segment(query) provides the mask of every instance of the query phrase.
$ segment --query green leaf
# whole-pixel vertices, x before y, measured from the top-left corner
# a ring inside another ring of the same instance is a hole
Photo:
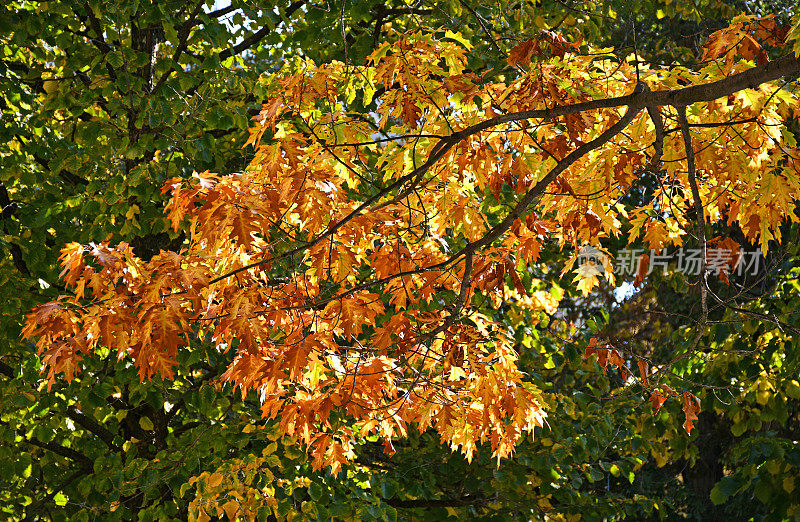
[[[381,482],[381,490],[382,498],[387,500],[393,498],[397,490],[397,485],[392,481],[387,479]]]
[[[316,482],[312,482],[309,487],[308,492],[309,490],[309,495],[314,501],[318,501],[322,498],[323,491],[322,487]]]
[[[713,487],[710,493],[710,498],[714,505],[719,505],[725,502],[738,491],[740,484],[739,480],[733,477],[725,477]]]

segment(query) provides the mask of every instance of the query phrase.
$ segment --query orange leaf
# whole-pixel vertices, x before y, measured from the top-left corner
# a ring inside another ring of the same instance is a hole
[[[312,445],[315,449],[312,453],[313,458],[312,467],[315,471],[320,471],[325,463],[325,456],[328,451],[328,443],[331,437],[327,434],[322,434],[316,439]]]
[[[663,404],[667,399],[667,397],[655,391],[651,393],[650,400],[653,407],[654,415],[657,414]]]
[[[385,454],[389,457],[393,456],[396,452],[391,440],[387,437],[385,437],[383,441],[384,454]]]
[[[215,488],[219,487],[222,483],[223,479],[223,475],[219,473],[215,473],[208,475],[205,484],[211,488]]]
[[[683,410],[685,414],[685,420],[683,427],[689,435],[694,427],[694,421],[699,419],[697,414],[700,412],[700,400],[694,395],[685,391],[683,399]]]
[[[237,515],[239,511],[239,504],[236,500],[232,499],[227,502],[221,506],[229,520],[232,521],[236,520]]]
[[[739,264],[741,255],[741,248],[739,244],[728,236],[722,240],[717,242],[716,248],[707,249],[706,260],[707,265],[713,273],[717,273],[721,281],[726,284],[730,284],[729,275]]]
[[[404,121],[408,123],[412,127],[416,127],[418,123],[421,112],[413,97],[409,96],[403,97],[402,110],[402,116]]]
[[[347,463],[348,460],[344,446],[337,442],[333,442],[330,447],[330,454],[325,464],[331,466],[331,472],[335,477],[340,472],[343,464]]]
[[[592,338],[589,343],[589,347],[587,347],[584,353],[584,358],[589,358],[593,354],[597,354],[597,360],[598,364],[605,374],[608,361],[608,355],[609,350],[606,348],[594,348],[598,341],[594,338]]]
[[[548,43],[551,55],[556,56],[563,59],[566,53],[572,50],[578,51],[581,41],[572,43],[565,39],[561,34],[552,31],[542,30],[540,34],[543,40]]]
[[[624,359],[619,351],[615,349],[609,349],[610,362],[616,366],[623,372],[627,370]]]
[[[675,391],[667,385],[661,385],[659,390],[651,392],[650,398],[654,411],[654,415],[657,414],[663,404],[668,398],[676,395]]]
[[[269,124],[274,131],[276,119],[280,116],[283,111],[285,106],[281,97],[273,98],[263,105],[261,110],[258,115],[257,115],[252,118],[263,127]]]

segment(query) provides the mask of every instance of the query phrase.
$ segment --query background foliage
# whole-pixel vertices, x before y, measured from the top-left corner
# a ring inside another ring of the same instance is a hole
[[[701,397],[703,414],[691,437],[682,430],[680,404],[668,401],[658,414],[612,370],[605,374],[583,356],[589,337],[616,336],[625,350],[658,358],[687,349],[693,327],[676,312],[689,311],[696,299],[677,273],[653,279],[621,304],[609,289],[585,299],[558,277],[559,252],[552,246],[541,255],[555,269],[538,277],[544,287],[559,286],[568,294],[561,311],[553,317],[524,317],[504,308],[492,312],[514,330],[523,368],[549,396],[549,427],[518,447],[515,458],[496,464],[483,449],[470,465],[428,433],[412,434],[389,456],[377,440],[357,448],[358,462],[337,477],[313,470],[304,449],[260,420],[258,397],[241,397],[216,382],[229,360],[197,338],[181,356],[174,381],[140,381],[134,368],[110,353],[85,358],[80,376],[47,392],[34,349],[19,340],[23,311],[59,295],[57,257],[61,247],[70,241],[125,240],[145,259],[184,240],[167,231],[160,188],[166,179],[207,170],[226,175],[244,168],[253,149],[242,149],[250,118],[258,112],[264,91],[259,76],[301,56],[361,63],[378,44],[407,29],[453,29],[482,44],[469,56],[472,70],[507,75],[506,51],[539,29],[550,29],[667,63],[695,64],[703,38],[741,12],[791,16],[792,3],[700,1],[519,2],[296,2],[276,7],[235,0],[229,5],[183,2],[9,2],[0,11],[0,225],[1,345],[0,474],[0,511],[10,519],[101,520],[185,520],[187,513],[236,516],[380,519],[412,518],[560,519],[643,518],[798,518],[800,484],[800,391],[796,335],[760,319],[758,314],[779,315],[788,327],[800,328],[796,312],[800,303],[796,246],[773,251],[770,265],[751,288],[748,305],[752,320],[740,325],[720,322],[703,339],[725,355],[688,358],[674,370],[687,389]],[[651,320],[644,309],[669,310],[662,320]],[[798,227],[787,227],[786,238],[798,238]]]

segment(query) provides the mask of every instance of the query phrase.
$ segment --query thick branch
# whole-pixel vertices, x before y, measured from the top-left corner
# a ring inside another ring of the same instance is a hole
[[[43,442],[39,440],[35,437],[27,438],[23,436],[23,440],[29,444],[42,448],[67,458],[82,465],[83,468],[88,469],[92,469],[93,461],[84,455],[70,448],[58,444]]]
[[[701,267],[699,285],[700,283],[702,315],[701,324],[705,325],[708,317],[706,261],[707,257],[707,244],[705,230],[705,223],[704,208],[701,201],[698,186],[696,180],[696,170],[694,153],[691,139],[689,126],[686,115],[686,106],[677,106],[678,122],[680,126],[684,142],[686,153],[688,169],[688,181],[691,189],[696,222],[697,236],[700,245],[701,253]]]
[[[184,23],[180,27],[179,41],[172,58],[173,63],[177,63],[181,56],[188,48],[188,42],[191,31],[195,24],[196,19],[205,4],[200,1]],[[173,66],[163,74],[153,88],[152,92],[157,92],[175,70],[175,67]]]
[[[585,111],[626,106],[634,107],[663,106],[687,106],[698,102],[709,101],[724,97],[747,88],[756,88],[762,84],[785,76],[794,77],[800,75],[800,58],[790,54],[765,64],[711,83],[670,90],[636,92],[622,97],[595,100],[546,109],[522,111],[501,115],[484,121],[455,134],[463,138],[502,124],[525,119],[552,119],[566,115]]]
[[[523,197],[513,211],[484,237],[468,247],[476,249],[489,244],[510,227],[513,223],[561,172],[587,152],[607,141],[626,126],[641,108],[663,105],[686,105],[697,102],[708,101],[785,76],[795,76],[800,74],[800,59],[791,54],[779,59],[718,81],[707,84],[666,91],[649,91],[642,83],[631,94],[615,98],[596,100],[546,109],[522,111],[497,116],[443,138],[434,147],[433,151],[425,163],[410,173],[404,176],[366,200],[357,208],[311,241],[276,256],[247,265],[212,279],[211,284],[264,264],[291,256],[307,249],[332,236],[348,222],[395,189],[410,181],[416,180],[461,140],[501,124],[528,119],[551,119],[584,111],[629,106],[626,116],[594,140],[578,148],[560,162],[554,169]],[[464,255],[465,249],[458,254]]]
[[[0,181],[0,219],[8,219],[13,215],[16,209],[15,205],[11,200],[8,192],[4,184]],[[13,263],[17,270],[25,276],[30,277],[31,273],[23,257],[23,254],[20,246],[12,242],[8,242],[9,248]],[[5,224],[3,228],[5,231]]]
[[[219,58],[221,61],[238,54],[246,50],[255,45],[274,30],[268,26],[264,26],[256,32],[251,35],[238,44],[220,53]],[[300,8],[306,3],[305,0],[299,0],[292,3],[286,10],[285,14],[287,18]]]
[[[106,444],[111,449],[115,451],[120,450],[113,442],[114,436],[110,431],[94,420],[90,418],[77,409],[74,405],[70,405],[67,409],[67,416],[82,427],[96,436]]]
[[[210,18],[218,18],[226,15],[240,8],[232,4],[228,6],[205,14]]]
[[[83,6],[86,11],[88,19],[92,28],[96,35],[96,39],[92,39],[92,41],[102,52],[107,53],[111,51],[110,47],[106,42],[103,35],[104,31],[100,23],[88,2],[84,2]]]
[[[647,169],[655,172],[659,170],[662,156],[663,154],[663,147],[665,135],[665,130],[663,120],[657,106],[651,106],[646,107],[649,116],[654,125],[656,136],[653,145],[654,149],[654,153],[648,165]],[[650,92],[649,88],[643,83],[646,92]]]
[[[448,330],[460,316],[461,311],[464,307],[466,303],[470,285],[473,267],[474,255],[475,249],[466,248],[465,251],[465,262],[464,273],[460,285],[460,290],[455,302],[450,307],[450,313],[444,322],[425,336],[426,339],[431,339],[440,333]]]
[[[484,498],[475,496],[464,496],[464,497],[449,499],[417,499],[411,500],[385,499],[384,502],[389,505],[396,508],[413,508],[458,507],[468,506],[476,504],[482,503]]]
[[[545,176],[533,187],[529,190],[506,217],[479,240],[469,244],[465,250],[469,249],[473,251],[489,245],[503,233],[511,227],[515,220],[521,217],[533,201],[542,194],[553,181],[572,164],[584,155],[606,143],[627,127],[642,108],[632,104],[628,111],[618,122],[611,126],[593,140],[584,144],[573,151],[563,159]]]
[[[87,20],[96,36],[95,38],[89,38],[93,45],[105,55],[109,53],[112,49],[105,40],[104,36],[104,31],[94,12],[88,2],[84,2],[84,8],[86,11],[86,17],[81,16],[74,6],[73,11],[78,18],[82,23],[86,24]],[[116,71],[107,60],[105,66],[110,78],[115,82],[117,78]]]

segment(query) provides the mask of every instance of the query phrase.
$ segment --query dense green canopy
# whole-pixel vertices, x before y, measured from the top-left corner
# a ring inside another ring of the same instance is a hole
[[[356,449],[358,460],[339,476],[313,471],[306,449],[262,421],[258,396],[241,396],[218,380],[233,356],[196,337],[180,357],[174,380],[140,380],[136,368],[109,351],[84,358],[80,375],[70,384],[60,381],[48,391],[35,348],[19,336],[24,315],[35,305],[65,293],[59,282],[58,251],[69,242],[128,241],[142,259],[167,248],[179,249],[185,238],[167,229],[161,188],[166,180],[208,170],[224,175],[242,170],[252,156],[253,148],[242,148],[266,92],[262,75],[306,58],[362,64],[373,48],[407,30],[458,31],[479,44],[469,56],[469,69],[489,77],[515,74],[505,59],[510,49],[543,29],[656,62],[694,66],[700,59],[703,39],[739,14],[777,14],[787,24],[794,3],[699,0],[691,4],[670,0],[583,2],[555,0],[524,2],[457,0],[449,2],[297,1],[280,5],[239,0],[229,3],[164,1],[73,2],[13,0],[0,8],[0,289],[0,477],[0,513],[12,520],[178,520],[235,509],[231,489],[246,499],[264,498],[257,516],[370,519],[576,519],[658,518],[800,519],[800,316],[799,227],[785,225],[783,247],[775,245],[760,270],[738,293],[720,282],[711,283],[722,299],[736,299],[747,320],[720,306],[701,341],[712,353],[691,353],[672,365],[671,386],[699,396],[702,413],[691,436],[683,430],[681,404],[668,400],[655,416],[646,396],[629,387],[615,369],[604,372],[583,355],[592,337],[610,340],[628,352],[663,362],[690,351],[696,335],[696,292],[679,272],[656,273],[623,300],[621,291],[604,287],[585,298],[560,274],[565,259],[554,244],[540,254],[552,270],[522,280],[529,290],[557,286],[567,293],[559,311],[550,317],[519,315],[508,307],[486,311],[505,323],[517,342],[521,367],[548,396],[549,425],[517,447],[515,458],[496,463],[484,447],[470,464],[426,431],[396,442],[391,456],[379,441],[366,440]],[[658,181],[643,172],[639,188],[643,200]],[[740,230],[719,228],[712,235],[745,238]]]

